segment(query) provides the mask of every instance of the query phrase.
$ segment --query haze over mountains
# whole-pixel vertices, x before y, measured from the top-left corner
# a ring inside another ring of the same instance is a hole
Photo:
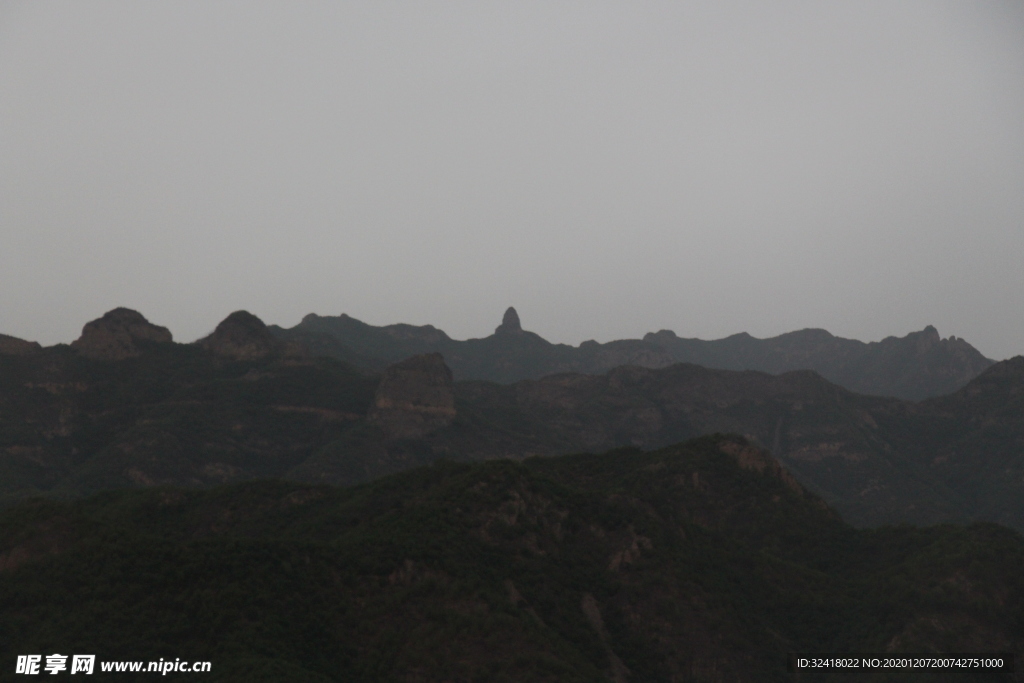
[[[432,326],[392,325],[375,327],[343,314],[335,317],[310,314],[292,329],[270,328],[279,338],[299,341],[312,350],[373,371],[414,354],[441,352],[456,379],[479,379],[508,383],[563,372],[598,374],[625,364],[658,369],[681,361],[718,369],[757,370],[774,374],[803,369],[813,370],[832,382],[859,393],[917,400],[949,393],[963,386],[993,363],[964,340],[951,337],[943,340],[933,326],[901,338],[889,337],[880,342],[867,343],[835,337],[823,329],[807,329],[761,340],[744,333],[713,341],[679,338],[669,329],[647,334],[641,339],[618,340],[602,344],[589,340],[578,347],[550,343],[534,333],[523,330],[516,310],[510,307],[491,337],[457,341]]]
[[[1019,652],[1024,645],[1024,582],[1024,357],[994,363],[951,394],[915,401],[854,393],[807,369],[774,374],[673,363],[656,368],[625,364],[597,374],[566,372],[508,383],[458,379],[440,352],[416,354],[369,373],[382,356],[358,355],[364,370],[321,353],[360,354],[382,336],[399,355],[429,336],[472,367],[511,372],[553,361],[638,356],[654,347],[648,339],[560,348],[522,330],[512,311],[492,338],[455,342],[424,328],[370,328],[350,319],[332,319],[366,334],[355,352],[327,333],[273,330],[245,310],[229,314],[211,334],[191,344],[175,344],[169,331],[130,309],[116,309],[87,324],[75,343],[45,348],[7,336],[0,342],[0,659],[30,652],[97,652],[101,661],[177,657],[214,662],[210,681],[415,681],[785,681],[786,652]],[[940,341],[930,330],[863,348],[817,334],[825,346],[862,350],[861,358],[899,358],[905,369],[970,357],[959,340]],[[732,345],[780,363],[788,342],[733,339]],[[1006,680],[983,672],[945,670],[918,675],[920,681]],[[885,671],[859,675],[858,681],[909,680]],[[827,671],[800,680],[844,681]],[[938,369],[915,377],[952,376]]]
[[[806,370],[771,375],[764,372],[717,370],[686,363],[651,369],[628,364],[596,375],[564,373],[504,385],[482,380],[458,381],[441,354],[422,354],[397,362],[380,374],[365,374],[302,347],[309,337],[271,332],[259,319],[245,312],[232,313],[210,336],[193,344],[174,344],[165,330],[132,311],[120,308],[89,324],[75,344],[41,349],[25,345],[0,357],[1,493],[10,500],[41,492],[73,495],[115,488],[165,484],[205,486],[262,477],[280,477],[321,483],[352,484],[444,458],[473,460],[596,451],[623,446],[656,448],[715,431],[741,434],[768,449],[803,483],[855,524],[988,520],[1024,529],[1024,358],[995,364],[955,393],[918,402],[856,394]],[[552,346],[509,323],[488,339],[457,342],[468,348],[503,347],[505,337],[523,338],[541,350]]]
[[[1024,363],[1024,268],[1024,2],[503,2],[0,2],[0,681],[76,677],[70,655],[96,653],[96,680],[145,681],[153,676],[106,673],[103,663],[212,662],[212,672],[166,680],[235,683],[884,683],[1024,682]],[[1016,674],[966,669],[787,672],[788,653],[847,654],[1016,654]],[[39,676],[15,674],[29,655],[41,659]]]

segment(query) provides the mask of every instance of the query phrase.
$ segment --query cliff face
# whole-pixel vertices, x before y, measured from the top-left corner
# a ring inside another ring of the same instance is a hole
[[[344,315],[337,317],[308,316],[291,330],[273,329],[278,338],[300,340],[312,349],[372,371],[412,355],[437,352],[443,355],[456,380],[487,380],[508,383],[564,372],[600,374],[626,364],[658,369],[681,361],[715,369],[754,370],[776,374],[797,370],[814,370],[830,381],[858,393],[916,400],[957,391],[993,363],[962,339],[941,339],[934,327],[898,338],[869,343],[840,338],[820,329],[802,330],[763,340],[743,333],[719,340],[682,339],[669,330],[646,334],[645,338],[607,342],[585,341],[578,347],[550,343],[536,334],[523,329],[516,310],[510,307],[492,336],[464,341],[454,340],[432,326],[391,325],[377,328]]]
[[[85,357],[98,360],[118,360],[139,356],[147,343],[170,343],[173,337],[167,328],[154,325],[138,312],[125,308],[118,308],[107,312],[103,317],[85,324],[81,336],[70,345]]]
[[[518,314],[514,307],[509,307],[504,314],[502,322],[495,330],[494,335],[521,335],[523,332]]]
[[[387,439],[413,439],[420,438],[449,425],[456,416],[454,386],[452,376],[441,355],[436,353],[416,356],[386,368],[375,394],[373,405],[368,417],[370,422],[382,428]]]

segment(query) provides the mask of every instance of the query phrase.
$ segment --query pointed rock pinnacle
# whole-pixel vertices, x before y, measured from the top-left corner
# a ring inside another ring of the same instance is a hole
[[[495,334],[520,334],[523,332],[519,317],[514,307],[509,307],[504,314],[502,322],[495,330]]]

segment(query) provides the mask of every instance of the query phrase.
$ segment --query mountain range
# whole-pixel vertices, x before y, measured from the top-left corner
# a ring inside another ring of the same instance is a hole
[[[87,324],[73,344],[49,347],[0,336],[0,659],[10,665],[23,654],[95,653],[100,680],[104,661],[209,661],[211,681],[704,681],[788,681],[787,653],[1020,653],[1024,644],[1024,357],[991,364],[951,393],[919,400],[855,393],[810,370],[714,369],[691,363],[630,364],[507,382],[459,378],[440,351],[420,352],[418,332],[384,354],[369,341],[355,350],[327,333],[275,330],[244,310],[232,313],[205,338],[185,345],[132,309],[116,309]],[[511,311],[494,337],[453,343],[448,352],[504,373],[551,361],[551,348],[571,360],[651,347],[646,339],[560,348],[522,331]],[[926,332],[873,346],[864,367],[937,369],[959,345]],[[1003,681],[1021,675],[962,669],[914,672],[882,669],[855,673],[861,681]],[[750,358],[797,360],[791,340],[733,341]],[[796,681],[849,681],[847,672],[804,670]]]
[[[327,484],[353,484],[446,458],[467,461],[600,451],[618,447],[659,448],[704,434],[734,432],[767,449],[804,485],[856,525],[986,520],[1024,530],[1024,357],[996,363],[954,393],[917,402],[853,393],[806,369],[774,375],[756,371],[717,370],[684,363],[657,368],[624,365],[601,374],[564,373],[506,384],[480,380],[458,381],[440,353],[419,354],[371,375],[310,349],[300,336],[276,333],[251,314],[236,311],[209,336],[192,344],[175,344],[167,331],[132,310],[117,309],[86,325],[73,345],[42,348],[29,344],[0,355],[0,496],[9,501],[39,494],[71,496],[119,488],[161,485],[208,486],[270,476]]]
[[[523,330],[515,308],[509,308],[493,335],[481,339],[455,340],[436,327],[399,324],[375,327],[345,315],[329,316],[308,315],[297,325],[287,330],[273,325],[269,330],[281,339],[297,341],[317,353],[334,357],[366,370],[377,371],[408,356],[436,352],[442,354],[457,380],[489,380],[505,384],[565,372],[600,374],[625,364],[657,369],[677,363],[691,363],[714,369],[755,370],[775,374],[796,370],[814,370],[824,378],[857,393],[917,400],[954,392],[994,363],[964,340],[953,337],[942,339],[932,325],[901,338],[893,337],[870,343],[836,337],[822,329],[807,329],[761,340],[744,333],[713,341],[681,338],[667,329],[643,337],[602,343],[586,341],[576,347],[548,342],[535,333]]]

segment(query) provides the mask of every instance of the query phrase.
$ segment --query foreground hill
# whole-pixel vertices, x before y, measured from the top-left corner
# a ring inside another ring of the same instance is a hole
[[[367,376],[336,360],[319,358],[274,337],[258,318],[242,311],[230,315],[209,337],[189,345],[172,343],[169,333],[133,311],[118,310],[90,323],[74,345],[43,349],[22,345],[19,353],[0,354],[0,501],[40,494],[70,496],[120,488],[168,485],[205,487],[271,476],[325,484],[354,484],[445,458],[468,461],[605,450],[625,446],[653,449],[716,431],[742,434],[771,451],[799,481],[835,507],[847,521],[860,525],[984,520],[1024,528],[1024,358],[998,363],[955,394],[916,403],[854,394],[807,370],[780,374],[715,370],[682,363],[658,369],[626,366],[599,375],[563,374],[506,385],[480,381],[456,382],[440,354],[417,355],[388,367],[381,375]]]
[[[487,338],[458,341],[432,326],[393,325],[375,327],[347,316],[306,316],[299,325],[289,329],[270,328],[279,338],[299,341],[319,354],[331,356],[373,372],[412,355],[437,352],[443,354],[456,379],[509,383],[564,372],[599,374],[624,364],[658,369],[681,361],[715,369],[754,370],[775,374],[804,369],[813,370],[830,381],[858,393],[917,400],[958,390],[992,364],[966,341],[952,337],[942,340],[934,327],[899,338],[868,343],[836,337],[824,330],[803,330],[768,339],[757,339],[744,333],[713,341],[680,338],[668,330],[647,334],[642,340],[622,340],[601,344],[590,340],[577,347],[551,343],[522,328],[516,310],[509,308],[496,332]]]
[[[788,681],[787,652],[1020,652],[1023,644],[1024,544],[1019,535],[996,526],[853,529],[789,477],[769,455],[738,438],[710,437],[653,452],[623,450],[591,455],[468,464],[442,462],[350,489],[256,481],[203,492],[166,488],[114,493],[72,503],[29,501],[0,513],[0,645],[6,663],[25,653],[95,653],[99,661],[180,659],[212,661],[211,681]],[[856,676],[854,680],[1008,680],[946,671],[937,676]],[[799,680],[852,680],[825,676]]]

